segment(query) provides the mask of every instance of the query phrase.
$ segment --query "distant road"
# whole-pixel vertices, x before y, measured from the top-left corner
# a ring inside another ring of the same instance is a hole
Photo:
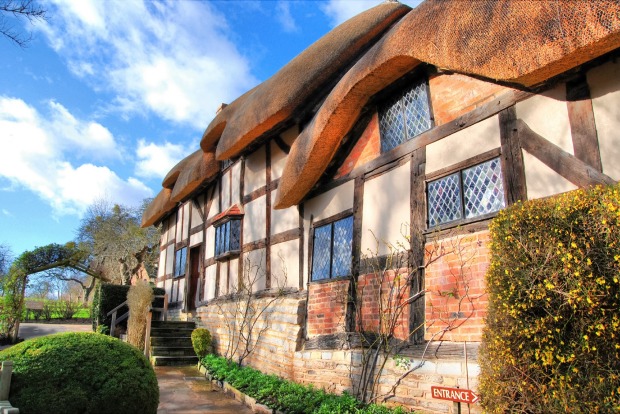
[[[92,327],[90,323],[86,324],[54,324],[32,323],[25,323],[21,322],[18,336],[24,339],[28,339],[36,337],[49,335],[57,333],[68,332],[92,332]],[[0,350],[10,347],[8,346],[0,346]]]

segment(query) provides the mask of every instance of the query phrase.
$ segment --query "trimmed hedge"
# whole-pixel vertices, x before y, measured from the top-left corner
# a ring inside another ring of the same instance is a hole
[[[191,337],[192,345],[196,354],[200,358],[202,358],[213,351],[213,345],[212,336],[209,330],[205,328],[197,328],[192,331]]]
[[[224,358],[210,354],[201,360],[202,364],[206,367],[214,379],[227,382],[236,388],[265,405],[289,414],[405,414],[404,410],[399,407],[393,409],[375,404],[365,405],[346,393],[339,395],[329,394],[322,390],[309,386],[302,385],[282,379],[274,375],[268,375],[249,367],[242,367]]]
[[[14,362],[10,393],[10,402],[24,414],[59,411],[65,414],[150,413],[156,414],[159,401],[159,392],[157,380],[153,369],[142,353],[135,348],[114,338],[94,333],[64,333],[31,339],[0,352],[0,360],[10,360]]]
[[[107,326],[108,332],[111,325],[111,318],[105,315],[126,300],[130,285],[124,285],[100,284],[96,290],[93,299],[91,312],[93,329],[95,332],[101,326]],[[153,307],[163,307],[163,299],[157,297],[153,303]],[[164,295],[165,291],[163,288],[153,287],[153,291],[155,295]],[[122,315],[128,311],[127,305],[119,310],[117,316]],[[126,328],[126,320],[123,324]]]
[[[490,412],[598,413],[620,411],[620,191],[618,186],[577,190],[553,198],[519,203],[501,211],[491,224],[491,262],[486,281],[489,298],[488,314],[479,358],[481,366],[480,389],[483,406]]]

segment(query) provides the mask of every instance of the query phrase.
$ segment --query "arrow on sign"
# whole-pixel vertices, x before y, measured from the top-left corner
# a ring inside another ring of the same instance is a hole
[[[479,400],[479,396],[471,390],[465,389],[445,387],[433,386],[431,388],[432,397],[434,398],[446,400],[471,404],[475,403]]]

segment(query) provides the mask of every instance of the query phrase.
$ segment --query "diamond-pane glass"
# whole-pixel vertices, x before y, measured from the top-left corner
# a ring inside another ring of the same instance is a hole
[[[405,122],[401,97],[399,96],[398,98],[388,103],[381,111],[379,115],[379,124],[381,140],[381,148],[382,152],[388,151],[403,143],[406,139],[405,126]]]
[[[353,222],[353,216],[338,221],[334,223],[333,244],[332,273],[331,277],[347,276],[351,274],[352,248]]]
[[[414,137],[431,128],[430,109],[428,103],[427,89],[424,81],[416,84],[409,90],[405,93],[402,99],[404,107],[406,120],[407,132],[407,139],[411,139]]]
[[[312,280],[320,280],[330,278],[330,264],[331,242],[331,225],[327,225],[325,226],[317,227],[314,232],[312,275]]]
[[[467,169],[463,170],[463,181],[465,204],[465,217],[469,218],[478,216],[497,211],[505,207],[504,195],[500,160],[497,158]]]
[[[382,152],[389,151],[397,146],[431,128],[431,118],[426,85],[425,81],[421,80],[395,99],[389,102],[380,110],[379,117],[379,123],[381,139],[381,148]]]
[[[240,250],[240,239],[241,225],[241,221],[239,220],[232,220],[230,221],[231,225],[230,248],[231,251],[238,250]]]
[[[217,256],[221,254],[223,249],[222,237],[222,233],[223,229],[221,226],[215,229],[216,234],[215,235],[215,255]]]
[[[429,227],[433,227],[441,224],[462,218],[461,193],[460,194],[459,174],[457,173],[428,183],[427,189],[428,195],[428,209]]]

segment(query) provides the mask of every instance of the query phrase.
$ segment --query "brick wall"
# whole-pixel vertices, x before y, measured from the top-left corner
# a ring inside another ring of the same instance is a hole
[[[345,332],[346,322],[346,301],[349,285],[349,280],[335,280],[324,282],[309,284],[308,303],[308,319],[307,336],[310,337],[321,335],[328,335]]]
[[[485,291],[484,277],[488,268],[489,256],[488,244],[489,240],[489,232],[485,230],[474,234],[444,238],[439,242],[426,244],[427,261],[433,253],[439,258],[428,267],[425,272],[426,300],[425,315],[426,323],[426,331],[425,340],[440,340],[457,341],[480,342],[488,301]]]
[[[347,157],[338,170],[334,178],[338,178],[346,175],[356,168],[372,160],[381,154],[378,114],[375,112],[365,130]]]

